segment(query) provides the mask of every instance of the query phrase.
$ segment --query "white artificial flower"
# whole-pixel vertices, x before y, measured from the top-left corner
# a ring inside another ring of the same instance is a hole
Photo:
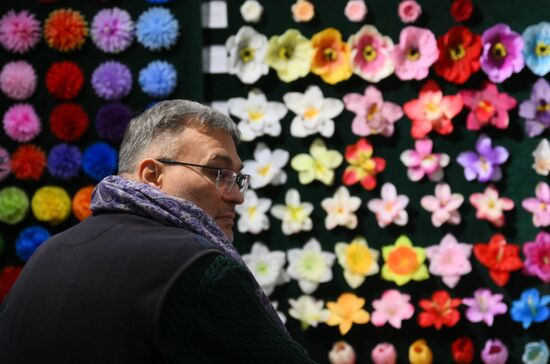
[[[305,330],[310,326],[317,327],[318,323],[322,323],[326,321],[330,313],[327,309],[324,309],[324,300],[317,300],[313,297],[308,295],[303,295],[296,299],[289,299],[288,301],[291,307],[289,310],[289,315],[294,318],[300,321],[302,329]]]
[[[308,87],[305,93],[291,92],[284,94],[283,99],[287,107],[296,114],[291,124],[291,135],[297,137],[305,137],[319,132],[323,137],[331,137],[335,129],[333,118],[339,115],[344,110],[344,104],[341,100],[334,98],[324,98],[322,91],[318,86],[313,85]]]
[[[271,209],[272,215],[276,218],[282,220],[282,230],[285,235],[289,235],[303,231],[309,231],[312,229],[313,225],[310,215],[313,210],[313,206],[311,203],[307,202],[302,203],[299,192],[295,189],[289,189],[285,196],[285,201],[286,205],[274,205]]]
[[[240,98],[232,98],[228,100],[228,104],[229,112],[240,119],[238,126],[241,133],[241,139],[244,141],[250,141],[262,135],[277,136],[281,135],[281,127],[280,120],[286,115],[288,111],[284,104],[277,102],[268,102],[265,96],[261,90],[255,89],[248,92],[248,99]]]
[[[546,139],[542,139],[532,154],[534,158],[534,162],[533,167],[537,173],[541,175],[548,176],[550,172],[550,142]]]
[[[270,226],[269,219],[266,214],[269,209],[270,209],[272,202],[269,198],[259,198],[253,190],[247,190],[244,196],[244,200],[243,204],[238,205],[234,208],[240,216],[237,223],[238,232],[244,233],[248,232],[253,234],[257,234],[264,230],[268,230]]]
[[[271,301],[271,303],[275,309],[280,319],[283,323],[284,324],[286,324],[287,319],[285,314],[281,311],[277,310],[278,306],[278,302],[276,301]]]
[[[240,6],[240,12],[242,17],[244,21],[252,23],[256,23],[260,21],[263,11],[263,7],[258,1],[254,0],[247,0]]]
[[[378,224],[381,228],[383,228],[392,223],[402,226],[406,225],[408,222],[408,214],[405,209],[409,202],[409,198],[405,195],[398,195],[395,187],[392,183],[388,182],[381,187],[381,198],[379,199],[375,198],[370,200],[367,205],[368,209],[375,213]]]
[[[267,50],[268,41],[266,36],[259,33],[250,26],[242,26],[236,34],[229,37],[224,45],[228,54],[228,72],[237,76],[243,83],[250,84],[255,83],[262,75],[266,75],[269,71],[269,67],[265,61]]]
[[[262,142],[259,142],[256,147],[254,153],[254,160],[247,160],[243,162],[243,168],[242,173],[248,174],[251,176],[250,185],[251,188],[256,189],[261,188],[269,184],[278,185],[284,184],[287,179],[287,175],[282,168],[288,163],[289,155],[287,151],[280,149],[276,149],[272,152],[266,144]]]
[[[260,286],[268,297],[274,290],[276,286],[289,282],[289,278],[283,268],[286,263],[286,257],[284,251],[269,251],[266,245],[260,242],[255,242],[252,247],[250,254],[246,254],[242,256],[243,260],[254,276]]]
[[[340,186],[335,193],[332,198],[326,198],[321,201],[322,208],[327,212],[327,216],[325,219],[325,226],[327,230],[333,229],[337,226],[344,226],[350,229],[356,229],[358,221],[354,212],[358,209],[361,203],[361,198],[354,196],[350,196],[348,189],[344,186]]]
[[[298,281],[299,286],[304,293],[310,294],[316,290],[319,283],[327,282],[332,279],[332,272],[331,268],[336,258],[335,254],[321,250],[321,245],[315,238],[311,238],[302,249],[291,249],[287,252],[289,264],[287,272],[290,277]]]

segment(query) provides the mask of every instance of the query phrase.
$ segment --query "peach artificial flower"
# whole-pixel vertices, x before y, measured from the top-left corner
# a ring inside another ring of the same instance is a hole
[[[315,13],[315,9],[313,4],[307,0],[297,0],[291,7],[292,15],[295,22],[308,22],[314,17]]]
[[[327,303],[327,307],[330,311],[330,315],[326,322],[327,325],[332,326],[339,326],[340,334],[344,335],[348,333],[354,323],[357,324],[366,324],[370,319],[369,313],[363,309],[365,303],[365,299],[359,297],[352,293],[344,293],[339,296],[336,302],[331,301]]]

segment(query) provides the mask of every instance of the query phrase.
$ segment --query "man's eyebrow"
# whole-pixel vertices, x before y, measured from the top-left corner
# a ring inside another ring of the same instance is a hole
[[[227,166],[232,166],[233,162],[233,161],[228,155],[222,154],[215,154],[211,156],[210,155],[209,162],[213,161],[214,162],[220,161]],[[241,164],[242,165],[238,166],[238,171],[242,170],[244,166]]]

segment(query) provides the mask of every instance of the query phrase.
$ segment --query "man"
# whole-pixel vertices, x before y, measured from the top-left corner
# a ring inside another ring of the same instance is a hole
[[[27,263],[0,309],[0,361],[4,364],[15,363],[313,363],[305,352],[288,334],[273,308],[231,244],[236,205],[243,203],[243,192],[248,187],[249,176],[240,174],[242,164],[236,150],[239,133],[232,119],[210,108],[190,101],[175,100],[160,102],[131,121],[122,142],[119,158],[119,176],[108,176],[96,186],[92,200],[93,215],[74,227],[53,237],[39,248]]]

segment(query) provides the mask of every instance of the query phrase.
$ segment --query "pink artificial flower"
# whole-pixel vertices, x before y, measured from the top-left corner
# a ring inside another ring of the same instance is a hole
[[[355,22],[359,22],[363,21],[368,12],[368,9],[364,1],[365,0],[349,0],[346,5],[344,12],[346,17],[350,21]]]
[[[382,326],[387,323],[388,323],[395,328],[400,329],[403,320],[407,320],[413,317],[414,311],[414,307],[410,302],[410,295],[401,293],[395,289],[386,290],[382,295],[381,298],[372,302],[374,310],[371,316],[371,322],[378,327]]]
[[[428,29],[411,26],[404,27],[400,34],[400,40],[399,44],[395,46],[393,53],[393,60],[395,64],[395,73],[400,80],[409,80],[413,79],[420,80],[426,78],[429,72],[429,67],[438,60],[439,52],[436,39],[433,33]]]
[[[532,220],[535,227],[545,227],[550,226],[550,188],[548,184],[544,182],[539,182],[536,187],[535,191],[536,197],[525,198],[522,202],[522,207],[534,215]]]
[[[13,140],[21,143],[30,141],[36,137],[42,130],[40,118],[31,104],[25,103],[15,104],[8,109],[4,115],[3,120],[3,127],[6,134]]]
[[[419,98],[409,101],[402,106],[405,113],[412,121],[411,133],[412,137],[416,139],[424,137],[433,130],[442,135],[450,134],[453,130],[452,118],[458,114],[462,109],[463,105],[460,95],[450,95],[444,96],[439,85],[434,80],[429,80],[422,88],[419,94]]]
[[[530,242],[526,242],[523,246],[523,252],[526,258],[524,262],[524,273],[537,277],[545,283],[550,283],[550,233],[542,231],[543,232],[538,233],[534,241]]]
[[[505,93],[499,93],[496,85],[492,83],[487,82],[482,90],[467,90],[459,91],[463,104],[471,110],[467,118],[467,130],[479,130],[484,126],[489,124],[500,129],[504,129],[508,127],[509,123],[509,116],[508,111],[514,108],[517,104],[516,99]]]
[[[351,60],[354,73],[366,80],[370,82],[375,83],[392,74],[394,70],[394,63],[392,58],[392,54],[394,47],[393,41],[390,37],[381,35],[375,26],[369,25],[365,25],[356,33],[350,36],[348,43],[351,48],[351,52],[352,56]]]
[[[458,242],[453,234],[447,233],[438,245],[430,246],[426,248],[426,254],[430,261],[429,270],[433,275],[441,276],[443,281],[448,287],[453,288],[456,286],[461,276],[471,272],[471,264],[469,260],[472,250],[472,245]]]
[[[365,90],[364,95],[354,93],[346,94],[343,99],[346,108],[356,114],[352,124],[352,132],[357,135],[362,136],[381,134],[386,137],[392,136],[394,131],[394,123],[403,116],[403,112],[400,106],[391,102],[384,102],[381,92],[375,86],[368,86]]]
[[[490,290],[485,288],[478,288],[474,293],[473,297],[469,298],[463,298],[462,303],[469,307],[466,311],[465,315],[469,321],[476,323],[481,321],[485,322],[488,326],[492,326],[494,321],[494,316],[506,313],[507,307],[503,300],[503,294],[492,294]]]
[[[508,211],[513,209],[515,205],[512,199],[504,197],[500,198],[498,190],[492,186],[488,186],[483,193],[475,193],[471,195],[469,199],[471,204],[476,208],[476,217],[479,219],[484,219],[489,221],[498,228],[504,226],[505,220],[504,211]]]
[[[41,37],[41,30],[40,23],[36,18],[34,14],[26,10],[21,10],[19,13],[14,10],[10,10],[4,14],[0,20],[0,44],[9,51],[22,54],[27,52],[36,46]]]
[[[397,361],[397,353],[395,348],[393,344],[383,342],[385,343],[380,343],[375,346],[371,352],[371,358],[374,364],[395,364]]]
[[[399,17],[403,23],[411,23],[415,22],[422,13],[422,9],[420,5],[414,0],[402,0],[398,7],[398,13]]]
[[[428,195],[423,197],[420,202],[423,208],[432,213],[431,219],[432,223],[435,227],[440,227],[442,224],[447,223],[454,225],[458,225],[461,221],[461,216],[458,209],[462,204],[464,200],[463,195],[458,193],[452,193],[449,185],[445,183],[435,185],[435,195]]]
[[[408,221],[408,215],[405,209],[409,202],[409,198],[404,195],[398,195],[395,187],[392,183],[386,182],[381,189],[381,199],[371,199],[368,203],[368,209],[375,213],[378,225],[382,228],[392,223],[402,226],[406,225]]]
[[[443,168],[449,164],[450,160],[449,156],[444,153],[432,153],[433,144],[432,140],[425,138],[427,139],[417,139],[415,142],[415,150],[411,149],[402,152],[400,158],[403,163],[408,169],[408,176],[410,180],[415,182],[421,180],[426,174],[431,181],[440,181],[444,176]]]

